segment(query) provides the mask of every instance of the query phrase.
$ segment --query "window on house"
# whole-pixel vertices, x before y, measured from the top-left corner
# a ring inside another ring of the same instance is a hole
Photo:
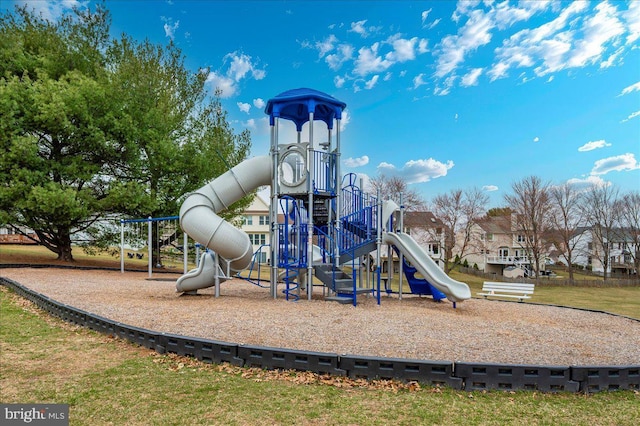
[[[269,223],[269,216],[260,215],[259,218],[259,225],[268,225]]]
[[[487,233],[489,234],[486,234],[487,241],[493,241],[494,237],[495,236],[491,233]]]
[[[526,237],[523,235],[522,234],[518,234],[517,237],[517,241],[518,243],[522,243],[526,242]]]
[[[253,216],[248,215],[245,215],[243,216],[242,225],[253,225]]]
[[[591,250],[589,251],[593,250],[593,243],[591,242],[589,242],[587,246],[588,250]]]
[[[248,234],[250,240],[253,245],[261,245],[266,244],[266,234]]]

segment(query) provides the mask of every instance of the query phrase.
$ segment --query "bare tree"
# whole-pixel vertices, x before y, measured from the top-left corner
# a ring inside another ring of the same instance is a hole
[[[633,191],[624,195],[618,203],[616,209],[620,215],[619,219],[620,225],[628,239],[626,250],[627,250],[635,269],[637,278],[640,278],[640,191]]]
[[[380,174],[370,180],[369,184],[371,193],[376,193],[379,189],[382,199],[387,199],[389,198],[399,203],[399,194],[402,194],[402,202],[406,210],[411,211],[421,211],[426,209],[426,203],[425,201],[417,190],[409,188],[407,181],[400,177],[394,176],[389,176],[382,174]]]
[[[545,243],[543,236],[549,227],[549,214],[551,207],[549,193],[549,183],[544,183],[538,176],[530,176],[512,184],[513,194],[508,194],[504,197],[506,202],[515,213],[515,219],[516,231],[525,237],[521,241],[523,247],[534,260],[534,265],[536,281],[540,278],[540,267],[544,253]]]
[[[617,209],[619,201],[619,191],[617,187],[604,185],[598,186],[593,185],[586,193],[582,207],[586,221],[591,230],[593,241],[592,251],[589,254],[597,259],[603,267],[603,279],[606,280],[610,264],[611,248],[611,244],[615,236],[615,227],[618,222],[619,214]]]
[[[573,282],[573,272],[574,252],[580,241],[582,234],[578,234],[578,229],[583,221],[583,212],[581,208],[581,199],[583,194],[573,185],[566,183],[561,185],[550,187],[551,210],[550,218],[553,229],[550,233],[549,237],[561,251],[561,255],[566,261],[568,266],[569,280]]]
[[[448,194],[444,194],[436,196],[433,201],[434,209],[434,213],[445,225],[444,251],[445,271],[448,273],[456,266],[454,260],[454,250],[461,260],[467,254],[472,242],[472,228],[474,221],[485,213],[486,206],[489,200],[488,195],[479,188],[475,187],[464,191],[457,189]]]

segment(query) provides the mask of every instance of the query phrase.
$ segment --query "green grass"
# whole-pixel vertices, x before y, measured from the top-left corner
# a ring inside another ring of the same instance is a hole
[[[66,324],[38,311],[7,290],[2,288],[0,295],[0,400],[4,403],[65,403],[70,405],[70,424],[75,425],[184,425],[213,424],[236,425],[310,424],[399,425],[432,424],[497,425],[632,425],[640,415],[640,393],[631,391],[604,392],[592,395],[560,393],[544,394],[537,392],[466,392],[388,382],[367,382],[323,377],[306,373],[278,372],[199,363],[187,358],[159,355],[145,349]]]

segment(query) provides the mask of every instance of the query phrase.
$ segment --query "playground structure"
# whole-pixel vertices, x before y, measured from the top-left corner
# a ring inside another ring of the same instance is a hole
[[[278,297],[278,283],[284,284],[283,293],[287,299],[298,300],[301,291],[305,291],[310,301],[315,280],[322,282],[324,299],[357,305],[358,294],[376,295],[379,304],[381,292],[380,254],[382,243],[392,246],[400,256],[412,293],[433,296],[434,300],[449,299],[454,305],[471,297],[470,287],[447,276],[411,236],[396,228],[396,223],[402,221],[402,209],[394,202],[363,192],[356,183],[354,174],[342,176],[340,166],[340,121],[346,104],[324,93],[311,89],[302,88],[284,92],[268,101],[265,111],[269,116],[271,136],[270,154],[246,160],[187,196],[180,210],[180,225],[187,235],[210,250],[203,254],[197,268],[186,273],[176,281],[177,292],[195,293],[199,289],[215,286],[215,295],[219,296],[219,284],[252,265],[253,250],[248,235],[222,219],[217,214],[261,186],[270,186],[270,289],[273,299]],[[376,251],[376,273],[373,280],[364,279],[360,270],[361,258]],[[279,143],[280,125],[284,119],[295,124],[297,137],[295,142]],[[326,125],[326,138],[316,144],[315,132],[317,121]],[[284,220],[278,222],[279,210],[283,212]],[[309,140],[303,141],[303,133],[307,133]],[[415,277],[417,271],[423,278]]]

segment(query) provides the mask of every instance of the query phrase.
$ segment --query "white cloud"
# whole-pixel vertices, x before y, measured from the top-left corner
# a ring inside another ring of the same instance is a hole
[[[589,189],[593,187],[603,187],[610,186],[610,182],[604,181],[601,177],[597,176],[589,176],[585,178],[574,178],[567,180],[567,184],[573,187],[579,191]]]
[[[236,52],[225,55],[225,59],[231,59],[231,63],[228,70],[227,75],[233,78],[236,82],[244,78],[249,74],[256,80],[262,80],[266,75],[266,71],[257,68],[255,64],[252,61],[252,57],[245,54],[239,54]]]
[[[533,142],[539,142],[540,138],[539,140],[539,137],[535,136],[537,137],[534,137]]]
[[[438,25],[440,23],[441,19],[442,18],[436,18],[428,27],[428,29],[432,29]]]
[[[340,123],[340,130],[341,132],[345,130],[347,125],[351,122],[350,121],[351,117],[349,112],[348,109],[345,109],[342,113],[342,117]]]
[[[590,175],[603,175],[613,171],[628,171],[640,169],[640,164],[636,159],[633,153],[627,153],[625,154],[606,158],[596,161]]]
[[[372,73],[384,71],[394,63],[377,55],[380,45],[377,41],[370,48],[362,47],[358,52],[358,57],[355,62],[355,66],[354,73],[358,75],[363,76]]]
[[[253,100],[253,104],[256,108],[261,109],[266,105],[265,101],[261,98],[257,98]]]
[[[344,63],[353,59],[354,47],[349,44],[340,44],[337,49],[336,53],[333,53],[326,56],[325,61],[331,69],[335,71],[341,68]]]
[[[73,8],[85,9],[88,5],[90,1],[74,0],[39,1],[27,1],[23,0],[19,2],[20,6],[28,5],[28,9],[33,11],[37,15],[50,22],[54,22],[61,18],[64,14],[73,10]]]
[[[451,75],[444,80],[443,84],[435,87],[434,90],[434,94],[438,96],[444,96],[449,94],[457,78],[457,76],[455,75]]]
[[[626,95],[635,91],[640,91],[640,81],[637,82],[624,88],[618,96],[621,96]]]
[[[430,10],[426,10],[421,13],[421,21],[424,26],[424,24],[429,15],[432,10],[432,8],[428,9]]]
[[[256,124],[255,119],[250,119],[245,122],[241,123],[247,128],[254,129],[256,128]]]
[[[429,51],[428,46],[428,40],[424,39],[420,39],[418,43],[418,45],[417,50],[420,55]]]
[[[621,120],[621,124],[622,123],[626,122],[636,117],[640,116],[640,110],[635,112],[634,112],[629,115],[626,119]]]
[[[596,5],[595,10],[597,11],[595,15],[586,19],[582,28],[584,33],[582,39],[577,41],[571,51],[571,55],[568,62],[568,67],[581,67],[596,62],[602,55],[605,49],[605,45],[616,38],[622,35],[625,31],[624,27],[617,16],[617,9],[605,1]]]
[[[343,77],[339,76],[335,76],[334,79],[334,84],[336,87],[337,88],[342,88],[344,85],[346,81],[347,80]]]
[[[237,105],[240,111],[248,114],[250,112],[251,106],[250,104],[241,102],[237,102]]]
[[[585,152],[609,146],[611,146],[611,144],[606,142],[605,140],[598,140],[596,141],[591,141],[578,148],[579,153],[580,152]]]
[[[499,189],[498,186],[494,185],[486,185],[482,187],[483,190],[489,192],[493,192],[498,190]]]
[[[362,21],[353,22],[351,23],[351,27],[350,32],[354,32],[361,35],[361,36],[366,37],[367,35],[367,31],[365,27],[363,26],[366,24],[367,20],[360,20]]]
[[[487,73],[492,81],[508,76],[509,68],[532,68],[536,76],[540,77],[567,69],[584,67],[598,63],[600,68],[607,68],[621,63],[625,47],[621,45],[623,36],[627,31],[632,32],[630,21],[634,19],[631,14],[624,15],[613,5],[606,1],[599,3],[590,11],[590,2],[578,1],[569,4],[561,10],[556,18],[537,27],[524,29],[512,35],[495,50],[496,60],[491,69]],[[606,53],[611,46],[615,49],[612,53]],[[556,3],[555,5],[563,6],[567,3]],[[626,15],[626,27],[622,19]],[[525,18],[526,14],[520,16]]]
[[[371,79],[365,82],[365,89],[368,90],[372,89],[377,84],[379,77],[379,75],[374,75]]]
[[[475,68],[461,78],[461,86],[467,87],[471,86],[475,86],[478,84],[478,80],[483,70],[482,68]]]
[[[454,166],[453,161],[449,160],[445,164],[430,157],[429,159],[411,160],[405,163],[402,169],[398,169],[392,164],[384,162],[380,163],[377,168],[380,173],[397,176],[405,179],[408,184],[415,183],[427,182],[433,179],[447,175],[448,170]]]
[[[404,62],[414,60],[416,57],[416,50],[420,53],[426,52],[427,40],[421,39],[419,41],[417,36],[410,39],[402,38],[398,36],[389,38],[388,42],[393,46],[393,52],[388,53],[385,58],[393,62]],[[416,49],[416,44],[419,47]]]
[[[421,73],[420,74],[413,78],[413,88],[416,89],[421,86],[426,84],[428,83],[424,81],[424,75],[425,74]]]
[[[319,53],[320,58],[324,57],[327,53],[333,50],[335,44],[338,40],[335,35],[331,34],[326,38],[322,41],[316,42],[315,46]]]
[[[346,167],[354,168],[361,167],[369,163],[369,157],[366,155],[356,158],[354,158],[350,157],[343,161]]]
[[[228,66],[225,72],[217,71],[211,71],[206,80],[213,88],[221,90],[221,98],[229,98],[239,92],[238,83],[245,78],[252,78],[256,80],[262,80],[266,75],[266,71],[257,67],[251,57],[243,53],[233,52],[228,54],[223,58],[224,66]]]
[[[621,47],[613,53],[604,61],[600,63],[600,68],[608,68],[614,66],[614,65],[622,63],[622,56],[621,56],[624,51],[624,47]]]
[[[634,42],[640,38],[640,2],[636,1],[631,1],[627,10],[623,13],[623,17],[627,25],[628,33],[626,41],[630,46]]]
[[[362,21],[352,22],[351,25],[351,29],[347,32],[354,32],[358,34],[364,38],[368,37],[372,33],[376,32],[381,28],[373,26],[365,27],[367,20],[360,20]]]
[[[438,77],[443,77],[454,71],[464,60],[467,53],[487,44],[491,41],[491,31],[495,25],[490,17],[481,10],[473,10],[464,26],[459,30],[457,35],[450,35],[445,37],[437,47],[437,62],[435,75]],[[459,2],[458,7],[461,4],[466,2]]]
[[[237,87],[234,80],[228,77],[219,74],[215,72],[210,72],[205,82],[208,83],[216,90],[220,90],[220,94],[221,98],[228,98],[235,95],[237,91]]]
[[[165,36],[173,40],[175,35],[175,31],[178,29],[180,21],[176,21],[176,22],[172,24],[172,18],[167,18],[163,16],[160,18],[165,22],[163,26],[165,32]]]

